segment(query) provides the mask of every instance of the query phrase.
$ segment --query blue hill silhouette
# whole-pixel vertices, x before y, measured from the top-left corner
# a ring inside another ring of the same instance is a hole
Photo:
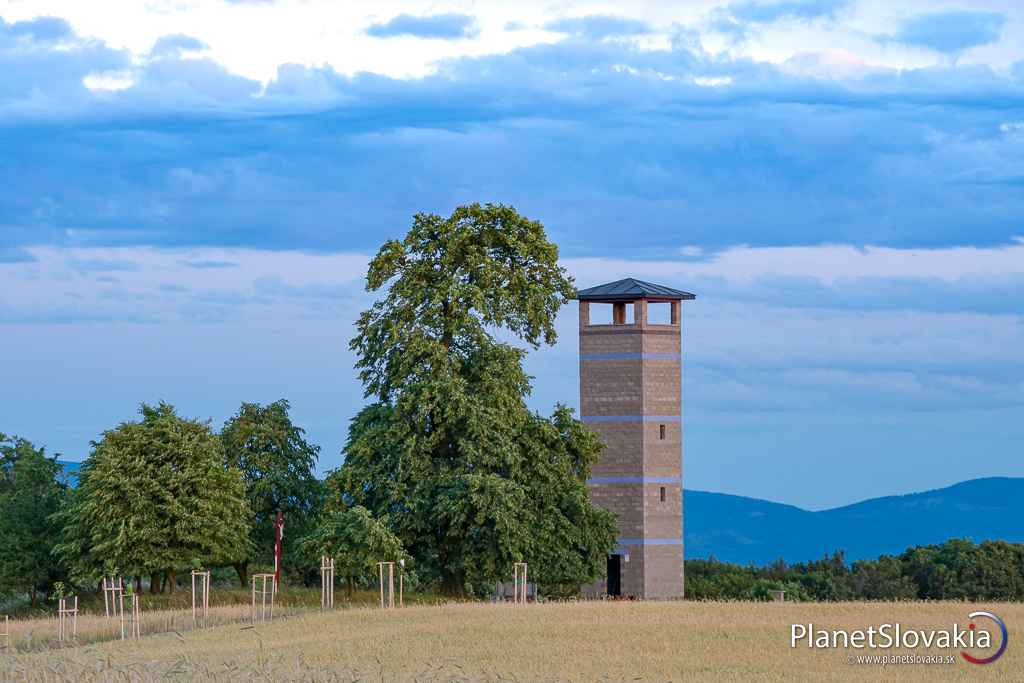
[[[968,538],[974,541],[997,540],[1024,542],[1024,478],[997,477],[966,481],[945,488],[910,494],[870,499],[846,506],[814,512],[788,505],[732,495],[699,491],[686,491],[684,502],[684,532],[686,557],[690,559],[714,557],[727,562],[765,564],[781,557],[789,562],[818,559],[837,550],[845,550],[847,560],[874,559],[883,554],[898,554],[910,546],[940,543],[952,538]]]

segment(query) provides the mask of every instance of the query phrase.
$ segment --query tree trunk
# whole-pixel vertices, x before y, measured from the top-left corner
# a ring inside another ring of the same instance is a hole
[[[137,595],[142,593],[142,579],[141,575],[134,575],[134,591]]]
[[[165,592],[167,584],[167,572],[161,573],[161,577],[159,593],[163,594]]]
[[[159,585],[160,577],[159,573],[155,573],[150,575],[150,593],[154,594],[158,593],[159,589]]]
[[[173,568],[168,570],[167,574],[168,578],[168,593],[173,594],[175,590],[176,586],[176,572]]]
[[[465,593],[465,582],[462,576],[459,574],[443,572],[441,578],[441,590],[442,594],[452,597],[463,597]]]
[[[247,566],[247,560],[246,562],[236,563],[234,566],[238,575],[241,587],[243,588],[247,587],[248,583]]]
[[[350,599],[353,596],[354,590],[354,576],[350,574],[347,577],[347,594]]]
[[[35,588],[31,588],[30,592],[31,608],[35,608],[37,604],[37,592]]]

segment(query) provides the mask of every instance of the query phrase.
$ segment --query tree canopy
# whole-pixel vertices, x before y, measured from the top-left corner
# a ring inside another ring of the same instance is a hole
[[[432,572],[446,592],[462,592],[467,585],[508,577],[512,561],[531,561],[531,573],[540,583],[578,585],[596,579],[615,540],[614,516],[590,505],[584,484],[601,448],[597,438],[560,405],[549,418],[530,411],[524,402],[531,383],[521,366],[526,350],[498,339],[499,333],[535,347],[555,342],[556,311],[576,292],[571,279],[559,264],[557,247],[548,241],[542,225],[505,206],[474,204],[456,209],[450,217],[418,213],[404,240],[386,242],[368,266],[367,290],[387,290],[360,318],[352,343],[366,395],[377,401],[360,412],[350,426],[343,465],[331,478],[347,505],[363,505],[375,516],[388,518],[392,528],[425,572]]]
[[[356,581],[367,577],[375,568],[378,562],[390,561],[397,562],[403,559],[405,555],[401,542],[389,529],[386,518],[379,520],[373,517],[367,509],[361,506],[343,510],[335,509],[324,513],[311,533],[302,540],[303,552],[311,561],[315,557],[326,556],[334,558],[336,571],[346,578],[348,593],[352,593]]]
[[[249,551],[249,511],[241,474],[237,469],[225,467],[220,441],[207,423],[178,417],[173,407],[161,402],[158,406],[141,405],[139,422],[126,422],[104,433],[100,440],[92,443],[92,451],[81,470],[78,486],[67,509],[60,515],[65,524],[63,538],[56,551],[66,560],[78,580],[94,580],[102,574],[168,574],[173,591],[175,571],[189,566],[196,560],[208,566],[226,565],[245,557]]]
[[[4,539],[0,547],[0,592],[9,595],[15,593],[28,594],[34,607],[38,592],[48,590],[50,585],[63,577],[59,565],[51,554],[60,528],[54,516],[61,507],[68,488],[63,481],[61,464],[54,458],[46,457],[43,449],[22,438],[10,437],[0,433],[0,538]]]
[[[965,539],[951,539],[941,544],[911,547],[898,556],[884,555],[875,560],[859,560],[847,565],[842,551],[819,560],[789,565],[780,560],[765,567],[743,566],[708,560],[687,559],[685,572],[686,594],[690,599],[769,599],[770,590],[786,590],[786,600],[838,601],[843,600],[944,600],[1000,601],[1024,599],[1024,545],[999,541],[984,541],[978,544]]]
[[[296,540],[308,532],[323,497],[322,485],[314,473],[320,447],[307,443],[304,430],[293,424],[289,416],[289,402],[282,399],[265,406],[255,403],[243,403],[239,411],[226,422],[220,434],[226,465],[241,471],[245,484],[246,496],[253,515],[251,531],[251,553],[236,566],[242,585],[246,583],[246,567],[249,561],[271,562],[275,537],[273,522],[278,511],[283,512],[287,531],[283,540],[283,564],[291,565]]]

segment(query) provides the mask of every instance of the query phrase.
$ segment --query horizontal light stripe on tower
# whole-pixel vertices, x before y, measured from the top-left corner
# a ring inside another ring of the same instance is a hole
[[[579,358],[583,361],[603,361],[626,360],[681,360],[680,354],[674,353],[632,353],[624,352],[622,353],[612,353],[582,354]]]
[[[681,477],[637,476],[623,476],[619,477],[611,476],[606,477],[592,477],[587,482],[588,485],[627,484],[681,484]]]
[[[583,422],[623,422],[638,421],[653,422],[680,422],[682,418],[678,415],[602,415],[600,416],[581,416]]]
[[[617,541],[618,544],[623,546],[650,545],[682,545],[682,538],[622,538]]]

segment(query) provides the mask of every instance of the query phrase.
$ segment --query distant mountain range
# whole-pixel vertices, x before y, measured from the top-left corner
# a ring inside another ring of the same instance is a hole
[[[870,499],[846,506],[815,512],[792,506],[751,498],[700,491],[684,491],[684,530],[685,552],[688,559],[713,557],[727,562],[764,564],[782,558],[789,562],[818,559],[837,550],[845,550],[847,561],[876,558],[882,554],[898,554],[910,546],[940,543],[952,538],[1024,542],[1024,478],[986,478],[968,481],[931,491]]]
[[[721,561],[744,564],[766,564],[782,557],[789,563],[818,559],[837,550],[845,550],[847,560],[874,559],[883,554],[898,554],[911,546],[941,543],[952,538],[1024,542],[1024,478],[999,478],[970,480],[937,490],[871,499],[845,506],[816,512],[763,500],[720,493],[686,490],[684,496],[684,519],[685,551],[687,559],[705,559],[712,556]],[[64,462],[73,484],[81,463]]]

